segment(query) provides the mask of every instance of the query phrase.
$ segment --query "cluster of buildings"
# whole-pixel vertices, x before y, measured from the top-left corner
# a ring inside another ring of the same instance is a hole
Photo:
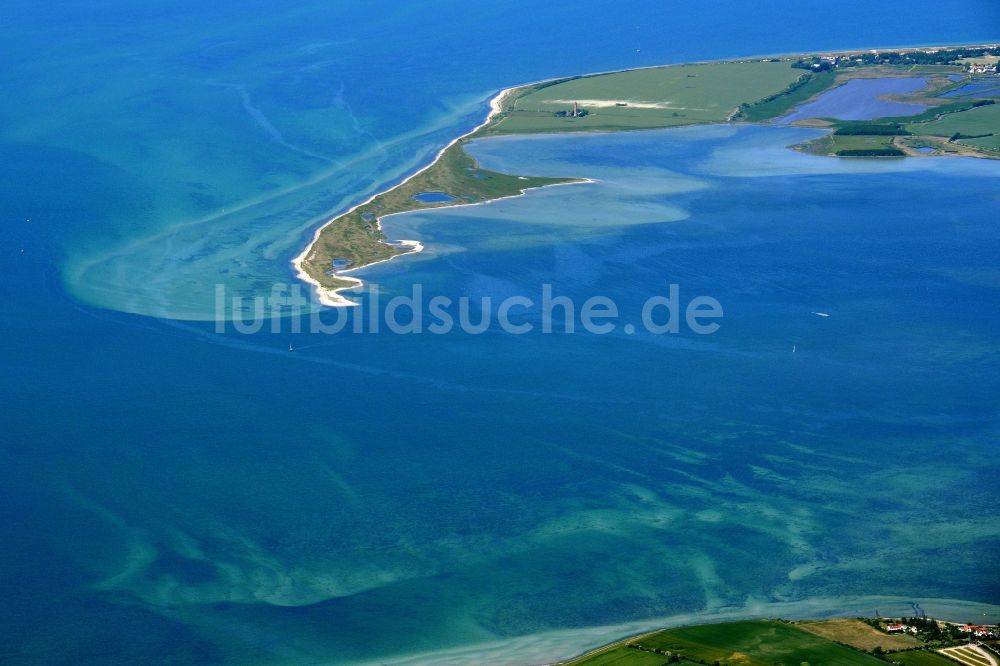
[[[995,627],[966,624],[956,627],[959,632],[967,634],[971,637],[984,638],[988,639],[1000,637],[1000,627]],[[886,633],[904,633],[917,634],[919,629],[915,626],[901,623],[891,623],[884,626]]]
[[[973,74],[979,74],[998,73],[998,65],[996,64],[991,65],[984,63],[969,63],[968,68],[968,73]]]
[[[997,636],[996,629],[991,627],[967,624],[959,627],[959,631],[981,638],[993,638]]]
[[[886,626],[886,632],[891,633],[908,633],[917,634],[917,628],[913,626],[902,624],[896,623],[894,624],[890,624]]]

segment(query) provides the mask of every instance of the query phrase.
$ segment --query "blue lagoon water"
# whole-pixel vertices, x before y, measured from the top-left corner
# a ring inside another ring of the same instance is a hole
[[[785,123],[812,118],[832,118],[844,120],[864,120],[882,117],[916,115],[926,108],[919,104],[900,102],[884,98],[889,95],[899,95],[916,93],[927,86],[927,79],[923,77],[905,77],[903,78],[853,79],[822,94],[815,100],[799,107],[787,115],[780,118],[780,122]]]
[[[6,58],[0,115],[3,335],[0,382],[0,662],[7,664],[540,663],[648,626],[703,618],[903,612],[915,601],[932,614],[971,620],[998,611],[997,433],[1000,278],[996,163],[963,159],[841,162],[786,150],[816,131],[784,127],[696,128],[627,134],[487,140],[471,148],[486,168],[529,174],[590,177],[595,183],[545,189],[486,205],[394,216],[385,225],[391,238],[421,239],[427,250],[358,272],[381,292],[356,292],[361,308],[321,313],[323,323],[383,311],[389,297],[423,291],[455,298],[538,296],[543,284],[574,300],[605,294],[634,323],[645,299],[679,285],[681,300],[712,295],[726,310],[717,334],[505,334],[495,326],[477,334],[293,333],[289,318],[250,335],[213,322],[216,284],[230,295],[267,295],[275,282],[293,282],[290,264],[319,222],[405,176],[482,118],[485,99],[500,87],[548,76],[751,53],[993,39],[999,10],[973,1],[951,9],[946,33],[867,4],[865,26],[840,13],[824,19],[822,33],[780,20],[794,3],[715,8],[574,6],[432,4],[375,11],[360,3],[304,3],[282,10],[265,3],[64,4],[44,10],[15,1],[2,28]],[[518,310],[518,321],[539,324],[541,313],[534,307]]]
[[[423,203],[438,203],[454,201],[456,197],[443,192],[421,192],[414,195],[413,198]]]
[[[948,92],[940,96],[946,98],[961,97],[988,97],[1000,94],[1000,86],[998,86],[996,79],[982,83],[970,83]]]

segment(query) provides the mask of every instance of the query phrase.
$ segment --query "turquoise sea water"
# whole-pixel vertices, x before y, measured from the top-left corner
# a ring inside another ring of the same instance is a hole
[[[215,285],[251,296],[292,279],[289,263],[319,221],[407,174],[485,114],[484,100],[498,88],[546,76],[750,53],[996,39],[997,8],[977,1],[953,7],[944,33],[927,21],[864,5],[871,22],[835,14],[816,24],[783,21],[788,10],[819,12],[821,3],[770,3],[765,7],[577,4],[554,6],[307,4],[277,9],[265,3],[143,5],[107,2],[44,8],[15,2],[4,25],[0,139],[3,335],[0,351],[0,662],[15,664],[539,663],[656,623],[749,615],[902,612],[914,601],[931,613],[967,620],[998,612],[998,310],[997,163],[961,159],[839,162],[785,150],[814,131],[789,128],[694,128],[632,134],[485,140],[472,149],[487,168],[596,179],[480,206],[394,217],[386,226],[393,238],[421,239],[427,250],[360,273],[382,290],[380,304],[361,291],[354,319],[420,284],[429,295],[537,297],[543,283],[574,300],[606,294],[632,322],[645,299],[678,284],[682,300],[705,294],[719,300],[726,313],[715,335],[585,334],[318,334],[262,331],[248,336],[210,323]],[[538,309],[522,309],[519,321],[539,323]]]

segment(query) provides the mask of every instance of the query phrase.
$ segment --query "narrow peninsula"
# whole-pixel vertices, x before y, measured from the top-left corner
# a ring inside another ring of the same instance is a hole
[[[421,249],[418,241],[388,241],[380,221],[391,214],[440,207],[479,204],[548,186],[588,182],[577,177],[556,178],[506,174],[483,169],[464,149],[478,138],[510,134],[621,131],[723,123],[779,123],[828,129],[826,136],[792,147],[808,153],[844,158],[893,158],[927,156],[967,156],[1000,159],[1000,77],[997,73],[1000,45],[826,53],[797,56],[766,57],[642,68],[554,79],[504,90],[491,101],[491,110],[484,123],[448,144],[430,164],[395,186],[336,217],[317,230],[311,243],[293,262],[298,276],[315,287],[322,303],[333,306],[355,304],[338,293],[362,283],[348,272]],[[877,117],[851,118],[814,101],[837,88],[848,103],[862,80],[872,83],[903,78],[918,82],[914,89],[878,91],[874,98],[884,103],[886,112]]]

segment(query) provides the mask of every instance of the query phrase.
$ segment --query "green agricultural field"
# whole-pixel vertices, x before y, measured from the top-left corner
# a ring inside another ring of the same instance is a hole
[[[775,621],[745,621],[669,629],[641,639],[637,644],[645,648],[670,651],[690,660],[738,664],[742,666],[772,666],[776,664],[796,666],[806,662],[814,666],[827,665],[854,666],[885,666],[885,661],[805,631],[790,623]]]
[[[797,626],[809,632],[839,643],[845,644],[858,649],[870,651],[877,647],[887,650],[911,648],[924,645],[922,641],[914,636],[907,634],[888,634],[878,630],[866,623],[857,619],[833,619],[829,620],[798,622]]]
[[[991,660],[979,651],[969,646],[956,646],[958,647],[946,648],[940,652],[952,659],[968,666],[991,666]]]
[[[988,137],[971,139],[963,139],[959,141],[960,143],[982,149],[994,152],[1000,152],[1000,137],[996,133],[992,137]]]
[[[667,659],[663,655],[637,650],[626,645],[621,645],[611,649],[564,663],[561,666],[662,666]],[[678,666],[694,666],[693,662],[682,661],[674,663]]]
[[[959,139],[962,143],[1000,152],[1000,104],[992,104],[971,109],[957,113],[951,113],[933,121],[908,125],[907,129],[915,134],[948,137],[958,133],[967,136],[974,136],[988,134],[993,136],[973,139]]]
[[[802,76],[803,71],[791,68],[788,62],[744,62],[683,65],[634,70],[569,79],[554,84],[531,88],[517,97],[501,119],[483,133],[498,134],[563,131],[639,129],[725,121],[744,103],[752,103],[785,90]],[[574,101],[589,114],[583,117],[556,117],[555,112],[570,110]]]
[[[925,650],[917,650],[919,651],[901,652],[892,654],[887,657],[891,663],[901,664],[904,666],[955,666],[955,662],[937,653]]]

